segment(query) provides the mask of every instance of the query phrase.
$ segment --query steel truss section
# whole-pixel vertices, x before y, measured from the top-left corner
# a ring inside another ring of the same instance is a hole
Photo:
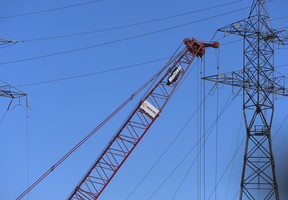
[[[274,55],[274,44],[287,45],[288,43],[287,31],[273,29],[270,25],[270,18],[267,9],[265,0],[253,0],[252,6],[248,18],[231,24],[217,30],[228,34],[232,34],[242,36],[244,40],[244,59],[243,70],[236,71],[228,73],[205,77],[204,80],[212,81],[243,88],[243,110],[247,134],[246,143],[241,181],[240,200],[247,199],[252,200],[261,199],[270,200],[274,199],[279,200],[279,194],[275,168],[275,163],[272,149],[271,130],[274,113],[274,95],[288,96],[288,88],[286,84],[286,77],[281,76],[275,78],[273,61]]]
[[[23,96],[27,96],[27,94],[12,86],[4,82],[0,81],[0,97],[11,98],[11,99],[25,97]]]
[[[187,71],[193,61],[197,56],[202,57],[205,52],[205,47],[211,46],[218,49],[219,43],[209,44],[201,43],[193,39],[185,39],[184,42],[186,45],[185,49],[179,52],[177,57],[166,72],[140,102],[113,138],[108,145],[77,186],[69,197],[70,200],[88,200],[97,199],[116,173],[151,126],[158,117],[184,75]],[[171,80],[171,84],[167,84],[167,79]],[[173,74],[179,72],[179,74]]]

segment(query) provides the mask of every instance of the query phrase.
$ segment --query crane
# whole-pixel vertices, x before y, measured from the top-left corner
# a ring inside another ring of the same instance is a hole
[[[129,156],[134,149],[155,121],[157,119],[181,80],[189,68],[191,64],[196,57],[202,57],[205,53],[206,46],[207,47],[219,48],[219,42],[208,43],[200,42],[193,38],[192,39],[186,38],[184,40],[185,48],[176,53],[172,61],[168,63],[166,72],[152,88],[146,94],[140,101],[139,103],[113,137],[104,150],[96,160],[73,191],[68,198],[70,200],[97,200],[98,198]]]
[[[158,72],[134,93],[102,122],[60,159],[49,169],[16,198],[16,200],[20,200],[26,195],[62,163],[83,144],[108,121],[148,85],[163,73],[165,73],[144,96],[140,101],[132,112],[110,141],[104,150],[96,160],[67,199],[72,200],[97,200],[103,191],[140,141],[158,117],[167,103],[195,58],[198,57],[202,58],[207,47],[219,48],[219,42],[206,43],[197,41],[195,38],[187,38],[183,40],[185,47],[181,50],[177,50],[176,52],[164,67]]]

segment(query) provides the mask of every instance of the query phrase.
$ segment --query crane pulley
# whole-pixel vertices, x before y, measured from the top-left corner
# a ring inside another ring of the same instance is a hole
[[[207,43],[200,42],[193,38],[192,39],[186,38],[184,40],[185,48],[179,51],[176,55],[174,62],[168,64],[170,65],[166,72],[152,88],[146,94],[140,101],[138,105],[129,116],[100,155],[93,164],[68,198],[70,200],[96,200],[98,198],[117,172],[148,130],[159,116],[165,106],[181,80],[189,68],[191,64],[196,57],[202,57],[205,53],[206,46],[207,47],[219,48],[219,42]]]

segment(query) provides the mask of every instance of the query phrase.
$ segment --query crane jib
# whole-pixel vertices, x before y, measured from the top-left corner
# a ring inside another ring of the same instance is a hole
[[[184,43],[186,46],[184,50],[179,54],[174,63],[170,63],[170,66],[168,70],[150,90],[128,117],[124,123],[116,133],[105,149],[85,175],[68,198],[70,200],[94,200],[98,198],[128,157],[157,118],[169,100],[171,96],[187,71],[193,61],[197,57],[202,57],[205,53],[205,48],[208,47],[218,48],[220,44],[216,42],[212,43],[203,43],[193,39],[185,38]]]

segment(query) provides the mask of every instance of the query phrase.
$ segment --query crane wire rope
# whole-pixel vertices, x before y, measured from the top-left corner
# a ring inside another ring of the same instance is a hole
[[[46,37],[32,39],[22,40],[25,42],[30,42],[47,40],[54,39],[65,38],[70,37],[79,36],[83,35],[96,33],[109,31],[126,28],[142,25],[166,20],[184,16],[201,12],[221,7],[228,5],[237,3],[244,0],[239,0],[235,1],[221,4],[214,6],[213,6],[188,12],[178,14],[165,17],[157,18],[140,22],[128,24],[126,25],[122,25],[114,27],[107,28],[90,31],[88,31],[76,33],[67,34],[63,35]]]
[[[120,39],[110,41],[91,45],[73,49],[62,51],[57,52],[49,54],[43,55],[27,58],[9,61],[3,62],[0,63],[1,66],[16,63],[29,61],[33,60],[46,58],[49,57],[62,55],[85,50],[102,46],[104,46],[116,43],[127,41],[133,39],[144,37],[150,35],[167,31],[187,26],[196,23],[201,22],[219,17],[225,16],[226,15],[233,14],[236,12],[242,11],[247,9],[250,7],[242,7],[242,8],[231,11],[216,15],[208,17],[193,21],[178,25],[169,27],[167,28],[157,30],[136,35]]]
[[[206,199],[206,142],[204,142],[203,155],[203,168],[204,174],[203,178],[204,184],[204,200]],[[206,57],[204,54],[204,63],[203,72],[203,76],[201,79],[203,83],[203,94],[205,97],[206,89],[206,81],[202,79],[204,77],[206,77]],[[204,101],[203,108],[203,133],[205,139],[206,137],[206,104]]]
[[[180,82],[178,86],[175,90],[175,92],[171,95],[171,99],[181,87],[182,85],[185,81],[191,72],[197,64],[199,61],[199,59],[196,60],[196,61],[189,70],[186,74],[186,76],[182,79],[184,80]]]
[[[164,151],[153,165],[144,176],[133,189],[130,193],[125,199],[126,200],[128,200],[134,193],[138,188],[144,181],[152,171],[157,165],[163,157],[171,147],[177,139],[181,134],[185,128],[195,115],[197,109],[192,116],[189,119],[187,123],[185,123],[184,127],[173,139],[171,143],[166,147]],[[179,89],[186,79],[194,67],[195,67],[199,60],[197,60],[197,61],[189,70],[186,75],[183,79],[183,80],[178,86],[175,91],[171,96],[171,100],[175,94]],[[199,108],[200,107],[196,108],[199,109]],[[207,96],[208,98],[208,95]]]
[[[215,174],[214,187],[216,188],[218,176],[218,145],[219,127],[219,119],[218,121],[217,117],[219,114],[219,88],[218,77],[217,75],[216,90],[216,120],[217,118],[216,125],[215,143]],[[216,54],[217,64],[216,69],[217,67],[217,74],[220,74],[220,49],[217,49]],[[215,190],[215,200],[217,200],[217,190]]]
[[[203,135],[202,134],[202,115],[203,103],[199,111],[199,120],[198,118],[199,124],[199,135],[200,141],[199,145],[198,143],[200,152],[199,161],[199,186],[198,184],[200,195],[200,200],[202,199],[202,177],[203,179],[202,174],[202,155],[201,148]],[[198,78],[199,84],[199,97],[198,97],[200,102],[202,102],[202,87],[203,87],[201,79],[203,77],[202,75],[203,71],[202,64],[202,61],[200,65],[199,80]]]
[[[150,174],[152,171],[158,164],[173,145],[181,135],[185,129],[191,121],[194,118],[201,106],[212,93],[214,89],[214,86],[210,91],[205,98],[203,102],[201,102],[201,105],[199,105],[186,122],[177,134],[168,145],[156,161],[148,171],[136,185],[130,193],[125,199],[126,200],[128,200],[135,192],[144,181]],[[184,77],[183,82],[185,79]]]
[[[200,130],[200,118],[199,114],[202,107],[202,103],[200,97],[200,87],[201,83],[200,79],[201,77],[200,75],[201,67],[198,67],[197,74],[197,106],[201,107],[199,109],[199,111],[197,108],[197,123],[196,127],[197,137],[197,141],[199,141],[201,137]],[[201,162],[199,157],[197,160],[197,199],[201,200]],[[197,151],[201,150],[199,149],[200,145],[198,143],[197,145]],[[198,103],[201,102],[201,104]]]
[[[227,105],[229,100],[233,93],[231,93],[231,94],[228,98],[220,114],[221,115],[218,115],[216,119],[206,132],[208,132],[209,129],[208,137],[204,139],[206,140],[204,142],[206,143],[212,132],[214,128],[217,124],[219,122],[217,122],[221,116],[234,100],[236,98],[233,98],[231,102],[230,102],[228,106]],[[192,168],[195,163],[197,157],[199,157],[200,153],[201,155],[201,149],[204,148],[204,144],[201,144],[200,149],[200,150],[197,150],[197,154],[196,157],[186,173],[175,193],[173,196],[173,200],[176,196],[176,193],[179,192],[180,187],[182,186],[185,180],[188,176],[188,175]],[[213,86],[216,86],[216,82],[215,85]],[[199,141],[201,140],[197,141],[200,143]]]
[[[195,145],[191,148],[190,149],[176,166],[168,175],[156,189],[149,197],[148,200],[150,200],[159,190],[176,171],[180,166],[187,158],[193,151],[197,146],[197,144],[202,140],[203,134],[199,141],[197,141]],[[231,93],[221,111],[218,117],[219,119],[231,104],[234,100],[236,98],[231,98],[233,99],[229,102],[230,99],[232,95],[232,93]],[[211,135],[212,131],[214,128],[216,124],[216,119],[207,130],[207,132],[209,131],[208,135],[207,136],[204,140],[204,143],[207,142],[207,141]],[[197,154],[195,159],[194,159],[192,164],[190,165],[189,170],[190,171],[195,163],[197,158],[198,158],[201,153],[204,144],[201,144],[200,151],[197,151]],[[181,182],[183,185],[183,183],[187,177],[186,175],[182,180]]]
[[[183,178],[180,184],[177,189],[174,193],[172,199],[173,200],[174,200],[183,184],[190,171],[192,168],[193,167],[189,167],[189,169],[184,176],[186,178]],[[199,109],[196,109],[198,110],[196,111],[201,110],[202,105],[205,105],[206,100],[207,96],[211,95],[211,93],[216,85],[217,88],[216,84],[214,84],[214,86],[207,95],[205,98],[206,93],[204,88],[204,101],[201,102],[201,104],[200,106],[197,102],[197,104]],[[196,73],[199,74],[197,79],[199,83],[200,81],[201,83],[201,78],[200,80],[199,75],[202,73]],[[201,152],[201,150],[199,150],[199,144],[197,144],[197,151]],[[197,197],[199,200],[201,197],[199,198],[199,196],[201,196],[199,192],[197,193]],[[199,139],[198,130],[197,133],[197,142]],[[198,166],[198,161],[199,161],[197,157],[197,168]],[[198,112],[197,113],[197,118],[199,117]],[[199,122],[198,123],[198,118],[197,121],[197,126]],[[205,134],[203,134],[203,135],[205,139]],[[197,178],[197,184],[199,180],[198,181],[198,177]],[[205,71],[204,73],[204,78],[205,76]],[[197,96],[197,101],[198,103],[198,98]],[[205,127],[204,125],[204,129],[205,131]],[[201,142],[199,142],[200,144],[201,146]],[[198,175],[198,173],[197,172],[197,177]],[[205,121],[205,116],[204,119]],[[197,185],[199,185],[198,183]],[[205,65],[204,66],[205,68]],[[197,88],[198,90],[198,87]],[[198,95],[198,92],[197,93]],[[200,190],[201,192],[201,189]]]
[[[90,4],[97,3],[103,0],[93,0],[95,1],[91,1],[75,4],[73,4],[65,6],[54,8],[44,10],[28,12],[28,13],[17,14],[8,16],[0,17],[0,20],[6,19],[10,19],[13,18],[26,16],[31,15],[45,13],[55,11],[71,8],[75,7],[82,6]]]
[[[34,182],[22,193],[16,198],[16,200],[20,200],[21,199],[27,194],[37,185],[53,171],[61,164],[73,153],[89,139],[101,128],[112,118],[123,108],[133,99],[144,89],[156,78],[168,67],[170,63],[168,63],[163,67],[153,76],[145,83],[134,93],[128,98],[105,119],[95,128],[78,143],[69,151],[62,157],[50,168]]]

